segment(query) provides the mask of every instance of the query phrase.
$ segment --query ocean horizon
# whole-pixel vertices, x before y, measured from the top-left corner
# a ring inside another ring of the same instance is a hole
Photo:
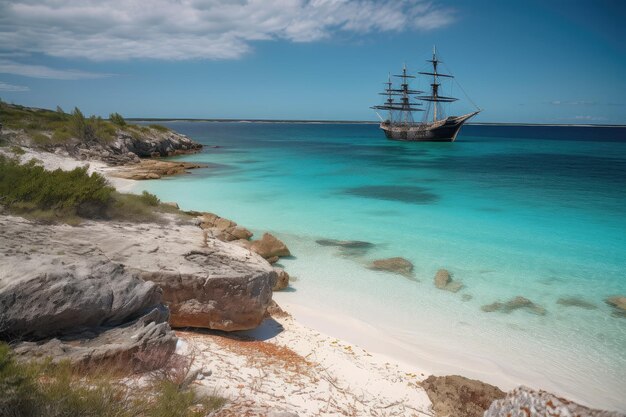
[[[205,145],[202,153],[180,156],[174,160],[201,162],[209,166],[186,175],[139,183],[135,191],[148,190],[164,201],[176,201],[183,209],[215,212],[253,230],[257,236],[267,230],[285,241],[294,256],[280,261],[294,279],[289,290],[277,297],[279,301],[359,320],[382,331],[409,354],[404,359],[419,364],[423,354],[441,353],[428,361],[433,373],[454,372],[510,387],[521,384],[545,389],[592,406],[626,410],[626,392],[622,381],[626,370],[626,319],[605,303],[606,297],[626,293],[626,144],[625,128],[467,125],[454,143],[405,143],[388,141],[374,124],[286,124],[176,121],[163,124]],[[413,278],[369,269],[372,260],[398,256],[410,260],[415,266]],[[464,287],[456,293],[440,290],[433,285],[434,274],[443,267]],[[372,248],[343,248],[318,244],[319,239],[356,240],[372,243]],[[495,308],[517,297],[529,299],[536,308]]]

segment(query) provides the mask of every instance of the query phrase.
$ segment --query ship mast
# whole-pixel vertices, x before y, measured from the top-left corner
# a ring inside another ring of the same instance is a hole
[[[415,111],[424,111],[417,107],[423,104],[410,101],[410,95],[423,93],[423,91],[415,90],[410,89],[408,80],[416,77],[411,75],[407,74],[406,64],[403,68],[402,74],[392,76],[399,77],[403,80],[399,88],[393,88],[390,76],[388,82],[384,83],[386,86],[385,90],[379,94],[387,97],[384,105],[373,106],[372,109],[389,110],[389,121],[392,122],[393,112],[395,111],[399,112],[398,122],[405,124],[413,123],[413,117],[412,113]],[[398,97],[398,101],[394,101],[394,97]]]
[[[419,72],[419,74],[432,76],[433,78],[431,85],[431,95],[417,97],[421,100],[435,103],[433,104],[433,122],[437,121],[439,102],[452,102],[457,100],[457,98],[442,96],[439,95],[439,88],[440,86],[439,77],[454,78],[452,75],[439,73],[438,70],[438,65],[441,61],[437,59],[435,46],[433,46],[433,53],[432,60],[426,61],[432,63],[433,68],[432,72]]]

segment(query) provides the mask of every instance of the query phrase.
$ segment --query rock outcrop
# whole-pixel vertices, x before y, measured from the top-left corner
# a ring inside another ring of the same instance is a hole
[[[125,323],[142,315],[161,304],[161,291],[156,285],[142,281],[136,274],[131,274],[121,265],[109,261],[102,255],[95,251],[86,256],[70,256],[56,257],[51,254],[35,254],[16,256],[4,262],[0,268],[0,315],[2,319],[0,335],[5,340],[13,338],[35,340],[51,337],[79,329],[101,327],[112,327]]]
[[[245,228],[237,225],[235,222],[212,213],[206,212],[201,212],[189,211],[188,214],[195,216],[197,224],[203,229],[208,231],[214,237],[225,242],[229,242],[239,240],[247,240],[253,236],[252,232]]]
[[[274,271],[276,272],[277,276],[276,281],[272,289],[274,291],[279,291],[284,289],[288,287],[290,278],[289,274],[283,269],[281,268],[274,267]]]
[[[139,158],[162,157],[198,152],[202,148],[201,144],[195,142],[184,135],[168,130],[162,130],[146,127],[127,127],[123,130],[119,130],[114,140],[110,142],[93,141],[81,142],[72,142],[64,146],[71,155],[83,160],[94,159],[101,160],[111,165],[120,165],[139,162]]]
[[[446,269],[439,269],[436,274],[434,278],[434,283],[437,288],[453,292],[457,292],[464,286],[461,282],[453,281],[452,276]]]
[[[134,164],[126,165],[118,168],[109,175],[119,178],[138,180],[158,179],[164,176],[178,175],[188,173],[188,170],[193,169],[206,167],[206,165],[197,163],[165,161],[154,159],[143,159]]]
[[[424,380],[421,385],[426,391],[433,405],[435,416],[474,417],[482,417],[484,412],[489,408],[493,401],[504,397],[505,393],[496,387],[477,380],[470,379],[456,375],[450,376],[431,376]]]
[[[380,271],[385,271],[394,273],[402,275],[409,278],[414,278],[413,271],[414,267],[412,263],[406,259],[401,257],[392,257],[394,258],[389,258],[374,260],[369,267],[369,269]]]
[[[85,222],[78,228],[65,225],[37,225],[21,218],[6,216],[0,217],[0,241],[4,247],[0,249],[0,253],[10,256],[20,253],[24,258],[29,257],[36,267],[43,250],[54,250],[60,254],[54,257],[60,262],[65,262],[72,253],[91,258],[102,254],[115,263],[125,265],[127,270],[137,273],[140,278],[154,282],[163,290],[162,300],[170,309],[170,325],[177,327],[199,327],[229,331],[251,329],[261,323],[271,299],[272,288],[276,280],[276,273],[264,259],[246,249],[210,238],[205,241],[202,230],[192,224],[185,223],[173,215],[166,215],[162,224],[136,224],[109,222]],[[16,262],[1,262],[8,268],[14,268]],[[115,322],[116,315],[106,322]],[[154,284],[146,284],[152,289]]]
[[[511,313],[511,312],[519,309],[523,309],[537,315],[546,315],[546,310],[541,306],[536,304],[530,300],[521,296],[517,296],[505,302],[495,302],[481,307],[481,310],[485,312],[492,312],[497,311],[505,313]]]
[[[505,398],[494,401],[484,414],[484,417],[499,417],[503,416],[514,417],[544,416],[559,417],[625,417],[626,415],[621,413],[600,410],[596,410],[585,407],[543,391],[537,391],[523,386],[515,389],[507,394]]]
[[[2,216],[0,222],[0,253],[3,259],[0,263],[0,339],[14,343],[16,353],[22,357],[54,357],[54,361],[68,359],[74,363],[115,362],[121,366],[138,366],[141,361],[137,354],[144,351],[146,359],[158,357],[164,360],[174,351],[177,339],[167,323],[168,311],[161,301],[162,290],[153,283],[145,282],[120,264],[110,261],[98,248],[88,244],[74,245],[62,239],[57,241],[45,226],[35,225],[22,219]],[[148,362],[141,364],[141,369],[152,368]]]
[[[274,257],[283,257],[291,255],[289,250],[285,244],[270,233],[264,233],[261,239],[252,241],[249,247],[251,251],[256,253],[266,259],[270,259]]]

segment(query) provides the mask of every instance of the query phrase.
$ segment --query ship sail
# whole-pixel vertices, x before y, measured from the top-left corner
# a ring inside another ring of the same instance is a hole
[[[438,59],[435,47],[433,47],[432,59],[426,61],[432,64],[432,70],[419,72],[416,74],[431,77],[429,94],[423,95],[424,91],[413,89],[409,86],[410,79],[416,79],[415,75],[409,74],[405,64],[401,74],[394,74],[393,77],[400,78],[400,83],[395,87],[390,74],[384,91],[379,94],[387,97],[383,104],[371,107],[372,109],[389,111],[387,119],[382,121],[381,127],[389,139],[416,141],[453,141],[464,122],[480,112],[479,108],[474,112],[459,116],[444,117],[442,105],[457,101],[458,98],[440,94],[441,81],[445,79],[454,79],[453,75],[439,72],[439,64],[443,62]],[[415,111],[425,111],[423,122],[416,122],[412,119]],[[432,109],[432,121],[428,116]],[[426,110],[422,106],[427,103]]]

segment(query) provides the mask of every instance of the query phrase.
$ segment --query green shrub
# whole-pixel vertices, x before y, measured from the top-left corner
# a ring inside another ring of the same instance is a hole
[[[50,210],[90,217],[101,213],[110,202],[113,188],[107,185],[105,178],[96,173],[89,175],[86,168],[76,168],[71,171],[65,171],[58,169],[54,171],[47,171],[32,160],[26,164],[20,165],[18,160],[0,155],[0,201],[11,209],[12,205],[18,209],[20,204],[26,203],[39,210]]]
[[[69,126],[70,132],[73,136],[82,140],[86,139],[87,133],[87,122],[83,114],[78,107],[75,107],[71,115],[69,122]]]
[[[113,194],[113,198],[106,210],[106,217],[111,219],[134,222],[154,222],[158,220],[158,217],[150,204],[144,199],[142,195],[117,193],[117,192]]]
[[[160,201],[157,196],[148,192],[144,190],[142,193],[141,198],[144,203],[150,206],[154,206],[155,207],[159,205]]]
[[[109,117],[109,121],[118,126],[123,127],[127,125],[127,124],[125,120],[120,114],[116,112],[117,113],[111,113]]]

